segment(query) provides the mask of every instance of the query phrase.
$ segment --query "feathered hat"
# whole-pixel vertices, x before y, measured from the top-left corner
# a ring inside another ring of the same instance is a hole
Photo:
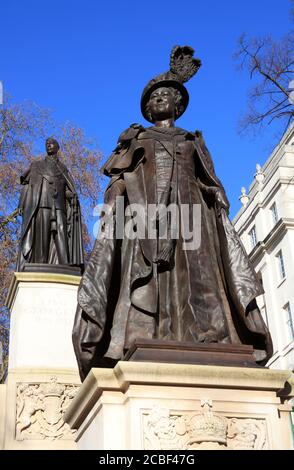
[[[151,122],[150,117],[146,111],[146,106],[153,91],[160,87],[172,87],[180,91],[182,98],[182,104],[180,112],[177,118],[183,114],[187,107],[189,100],[188,92],[183,83],[186,82],[196,74],[201,65],[201,61],[197,58],[193,58],[194,49],[189,46],[175,46],[172,50],[170,56],[170,70],[153,78],[146,86],[143,91],[141,99],[141,110],[145,119]]]

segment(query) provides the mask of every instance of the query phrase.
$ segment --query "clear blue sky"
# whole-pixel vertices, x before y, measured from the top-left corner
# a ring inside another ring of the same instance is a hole
[[[201,0],[177,1],[169,0],[141,2],[132,0],[121,1],[79,0],[8,0],[1,4],[1,17],[0,36],[1,40],[0,77],[6,90],[18,101],[30,99],[42,106],[52,108],[56,120],[69,120],[84,128],[87,134],[96,138],[105,156],[114,148],[118,135],[133,122],[147,124],[141,115],[139,105],[142,89],[151,77],[168,69],[170,49],[176,44],[192,46],[203,64],[199,72],[187,85],[190,95],[190,104],[185,114],[178,122],[178,126],[191,130],[202,129],[214,160],[217,172],[227,191],[231,204],[231,217],[235,214],[240,206],[238,199],[241,185],[248,186],[254,173],[256,163],[265,161],[273,144],[272,130],[255,140],[237,135],[237,124],[240,114],[246,107],[246,93],[250,85],[248,75],[237,71],[232,56],[235,51],[238,37],[244,32],[254,36],[272,34],[277,40],[290,30],[290,0],[248,0],[240,2],[236,0]]]

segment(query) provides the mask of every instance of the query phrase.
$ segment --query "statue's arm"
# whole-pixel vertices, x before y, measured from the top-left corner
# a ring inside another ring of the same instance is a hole
[[[197,181],[199,186],[202,191],[213,198],[215,204],[218,209],[222,208],[226,210],[227,214],[229,211],[230,205],[228,200],[224,189],[222,185],[220,186],[211,186],[204,184],[198,177]]]
[[[73,177],[70,172],[66,169],[65,173],[66,179],[66,189],[70,192],[74,194],[76,194],[77,191],[76,190],[75,183]]]
[[[19,201],[18,206],[18,210],[20,215],[24,214],[23,213],[24,206],[29,183],[30,179],[31,168],[30,166],[20,177],[20,184],[22,185],[22,189],[21,189]]]
[[[107,189],[105,191],[103,207],[101,212],[102,216],[100,223],[100,227],[99,231],[102,233],[107,233],[109,229],[111,234],[113,228],[115,228],[117,220],[116,219],[116,214],[117,204],[120,204],[120,201],[116,201],[118,197],[123,197],[126,188],[124,180],[122,176],[120,178],[112,177]]]
[[[126,187],[123,175],[119,176],[121,177],[112,177],[110,182],[105,192],[104,200],[104,204],[106,204],[112,208],[113,211],[115,208],[116,202],[116,198],[123,195],[125,191]]]
[[[214,182],[215,180],[215,185],[206,184],[198,178],[198,183],[201,190],[213,198],[218,214],[221,209],[225,209],[228,214],[230,206],[224,187],[221,182],[216,175],[212,158],[210,153],[207,147],[203,137],[202,132],[197,130],[195,133],[195,140],[197,144],[197,148],[201,151],[202,156],[204,157],[204,162],[205,168],[213,177]]]
[[[66,184],[65,194],[67,202],[68,201],[71,205],[72,200],[76,197],[76,193],[72,186],[71,186],[68,184]]]
[[[69,171],[65,168],[64,175],[66,181],[65,192],[66,205],[67,209],[68,229],[69,234],[70,232],[72,227],[70,222],[72,218],[72,216],[78,212],[78,209],[79,203],[77,194],[74,181]]]
[[[25,185],[29,183],[31,168],[30,166],[30,168],[26,169],[22,175],[20,177],[20,183],[21,185]]]

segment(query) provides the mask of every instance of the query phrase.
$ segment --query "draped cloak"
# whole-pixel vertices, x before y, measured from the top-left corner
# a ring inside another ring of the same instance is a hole
[[[59,161],[49,167],[46,159],[33,162],[28,170],[21,176],[20,181],[23,186],[19,202],[19,207],[22,211],[22,225],[21,229],[19,254],[17,264],[17,270],[22,271],[24,263],[39,262],[36,258],[34,248],[36,237],[42,235],[38,232],[40,229],[36,222],[38,211],[45,207],[51,208],[50,215],[50,219],[56,219],[56,210],[62,210],[65,214],[65,222],[61,229],[65,232],[66,245],[62,248],[68,253],[68,264],[83,267],[84,261],[82,234],[81,212],[75,185],[72,177],[63,163]],[[57,254],[54,246],[51,242],[50,251],[48,257],[50,264],[58,264]],[[57,197],[53,199],[51,187],[53,189]],[[70,194],[70,198],[67,198],[66,193]]]
[[[265,363],[272,353],[271,339],[254,298],[263,293],[263,289],[243,246],[224,209],[217,207],[211,195],[211,188],[218,188],[226,199],[224,190],[215,173],[211,157],[200,133],[191,133],[179,128],[166,130],[154,127],[146,129],[139,125],[133,125],[120,136],[117,147],[104,166],[103,172],[112,178],[105,194],[105,202],[113,204],[116,196],[123,196],[126,205],[139,204],[147,209],[148,204],[158,204],[156,177],[156,150],[158,146],[173,159],[176,176],[169,184],[175,191],[177,204],[187,204],[191,217],[193,204],[201,205],[201,244],[195,249],[184,251],[182,238],[176,241],[173,265],[165,270],[160,270],[156,264],[160,241],[146,237],[120,240],[98,237],[79,287],[78,304],[73,332],[73,342],[82,380],[93,366],[106,367],[122,357],[133,341],[138,338],[155,338],[181,341],[234,343],[253,345],[256,362]]]

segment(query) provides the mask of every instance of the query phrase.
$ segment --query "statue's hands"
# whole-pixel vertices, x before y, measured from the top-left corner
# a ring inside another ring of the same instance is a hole
[[[164,247],[160,252],[155,260],[155,264],[156,263],[161,267],[170,267],[172,263],[173,259],[176,242],[175,240],[171,239],[169,240],[168,240],[164,246]]]
[[[230,206],[225,193],[223,189],[218,187],[213,187],[209,189],[212,194],[213,192],[215,202],[216,212],[217,210],[217,215],[220,215],[221,209],[224,209],[227,213],[228,214]]]
[[[224,190],[221,186],[208,186],[204,184],[199,180],[198,179],[198,184],[200,188],[204,193],[209,195],[214,202],[217,214],[219,216],[221,212],[221,209],[224,209],[227,213],[228,214],[230,206]]]
[[[75,195],[72,191],[68,190],[66,190],[66,199],[70,201],[71,200],[73,199]]]

